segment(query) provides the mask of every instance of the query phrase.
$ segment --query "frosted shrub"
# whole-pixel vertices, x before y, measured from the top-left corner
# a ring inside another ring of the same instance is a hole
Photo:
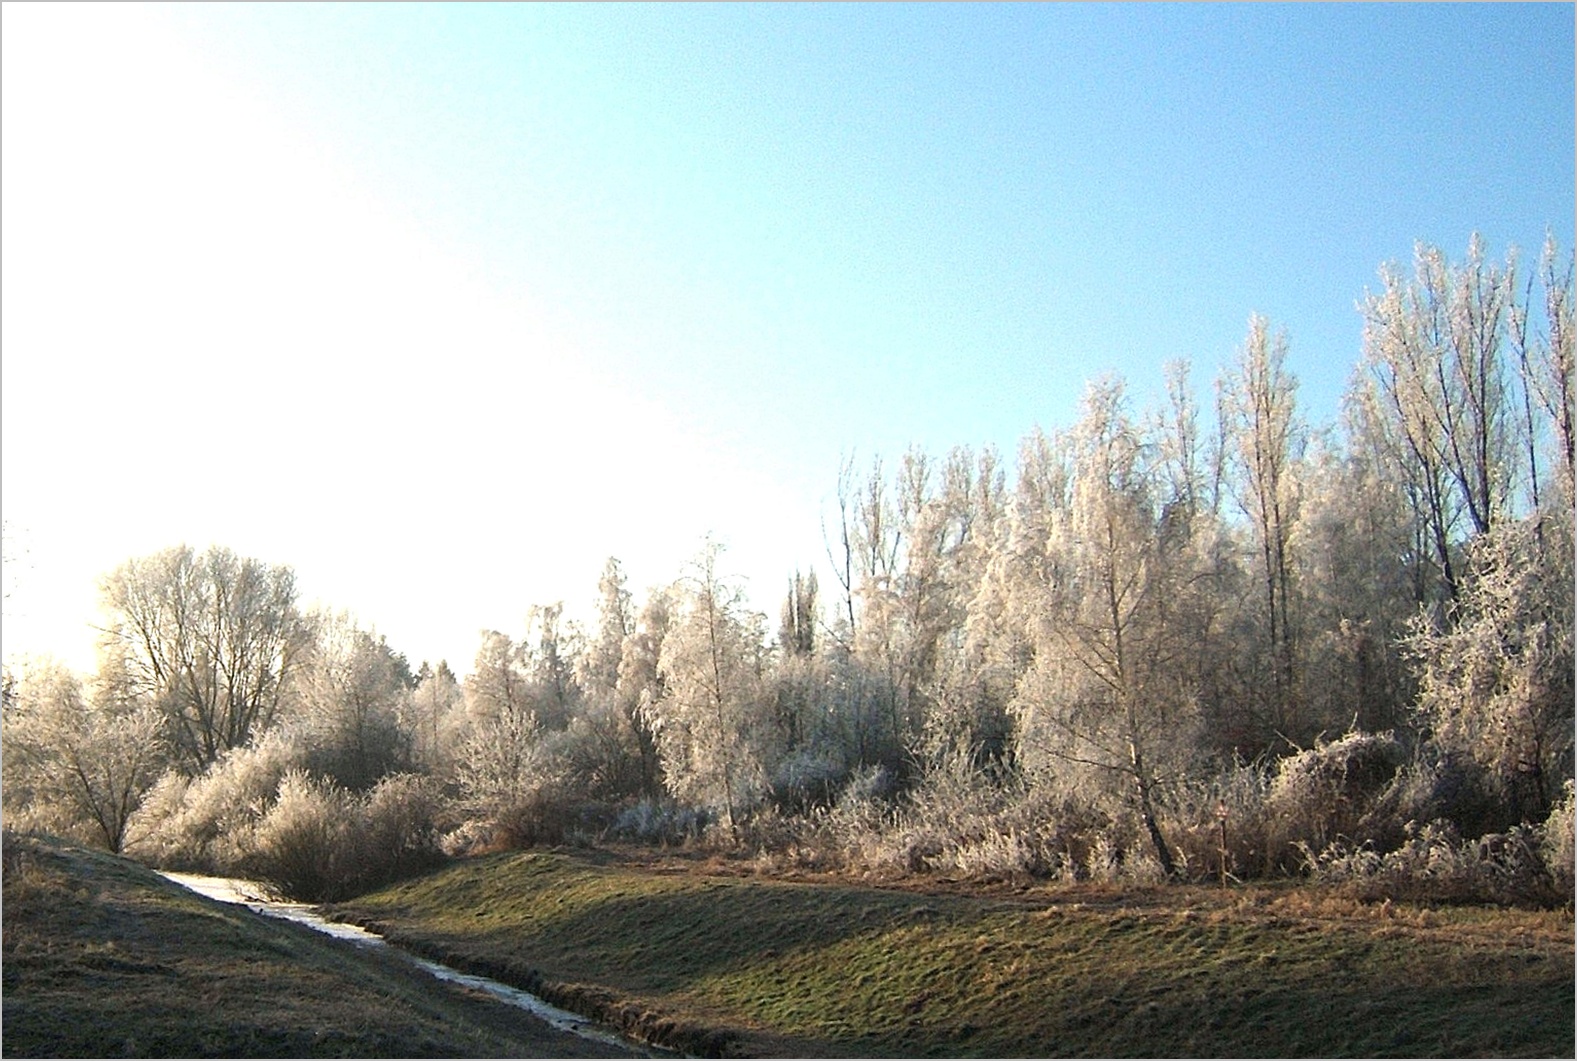
[[[1050,822],[1025,829],[1010,824],[1003,832],[991,833],[975,841],[961,843],[947,853],[952,868],[967,877],[997,879],[1028,875],[1047,877],[1071,876],[1071,867],[1062,855],[1053,848]]]
[[[1491,776],[1509,822],[1542,820],[1557,799],[1556,780],[1571,776],[1574,738],[1574,652],[1572,512],[1569,499],[1522,519],[1501,520],[1468,544],[1466,569],[1450,623],[1439,626],[1423,617],[1416,619],[1406,647],[1418,665],[1420,686],[1417,710],[1439,744],[1475,758]]]
[[[1179,785],[1170,795],[1164,828],[1177,856],[1198,874],[1218,877],[1222,868],[1222,814],[1225,813],[1225,852],[1226,872],[1242,879],[1263,875],[1269,869],[1267,835],[1270,822],[1269,796],[1274,772],[1259,763],[1236,762],[1223,768],[1214,778]]]
[[[406,873],[432,865],[439,859],[439,831],[440,793],[436,782],[430,778],[409,774],[395,774],[383,778],[363,799],[356,845],[359,851],[358,874],[366,886],[395,879]]]
[[[1122,863],[1120,867],[1121,879],[1129,883],[1145,885],[1160,885],[1168,879],[1166,873],[1158,860],[1147,847],[1137,847]],[[1179,866],[1179,870],[1186,873],[1186,866]]]
[[[345,898],[435,863],[440,856],[436,823],[437,791],[434,781],[413,775],[390,775],[364,795],[357,795],[328,780],[312,778],[303,771],[292,770],[280,782],[277,799],[244,836],[245,850],[237,859],[244,871],[282,896],[303,901],[328,901]]]
[[[933,871],[956,868],[956,853],[960,847],[976,844],[1002,831],[1002,823],[997,820],[1010,798],[962,759],[934,765],[906,799],[875,853],[879,868],[911,872]]]
[[[1327,883],[1343,883],[1374,878],[1382,869],[1384,860],[1371,844],[1357,844],[1339,841],[1317,852],[1303,841],[1295,845],[1303,860],[1305,869],[1313,879]]]
[[[1371,845],[1339,841],[1316,853],[1306,845],[1302,848],[1313,877],[1362,898],[1517,905],[1555,905],[1570,901],[1569,892],[1560,894],[1540,853],[1538,831],[1522,827],[1465,841],[1451,822],[1437,821],[1420,826],[1409,822],[1404,843],[1395,850],[1381,853]]]
[[[991,880],[1024,878],[1149,880],[1161,867],[1145,853],[1149,844],[1136,813],[1119,805],[1115,809],[1080,795],[1071,784],[1048,777],[1038,784],[1000,778],[960,760],[935,766],[914,790],[894,802],[878,796],[880,776],[857,773],[833,807],[817,818],[817,842],[846,867],[882,877],[928,872]],[[1181,850],[1176,854],[1185,869],[1192,855]]]
[[[90,824],[60,803],[38,801],[17,804],[4,809],[6,829],[19,836],[31,833],[46,833],[91,845],[95,839],[94,832]]]
[[[494,842],[512,847],[529,847],[540,844],[559,844],[572,837],[578,820],[567,793],[560,787],[551,783],[541,783],[522,791],[517,797],[502,804],[497,808],[492,820],[495,827]]]
[[[560,843],[569,835],[575,823],[568,766],[549,735],[544,735],[531,719],[511,716],[498,719],[479,728],[464,744],[457,769],[461,808],[476,824],[475,833],[482,838],[481,848],[526,847],[541,843]]]
[[[1574,843],[1574,820],[1577,816],[1577,800],[1574,796],[1574,782],[1570,778],[1565,782],[1563,798],[1556,803],[1547,819],[1538,829],[1538,850],[1549,875],[1552,893],[1569,908],[1573,905],[1574,891],[1574,857],[1577,853],[1577,847]]]
[[[834,804],[816,819],[819,843],[830,859],[846,865],[870,868],[878,861],[882,838],[895,821],[896,815],[891,798],[893,787],[891,776],[885,768],[878,765],[857,769],[845,784]]]
[[[343,898],[350,892],[344,884],[348,876],[346,864],[351,853],[354,810],[352,798],[332,783],[313,780],[302,771],[293,770],[281,780],[277,800],[258,824],[252,836],[252,849],[244,860],[248,873],[279,896],[311,903]]]
[[[1500,830],[1516,823],[1508,815],[1503,801],[1495,791],[1494,780],[1482,766],[1469,756],[1430,744],[1422,748],[1419,756],[1399,773],[1395,783],[1375,805],[1390,818],[1390,832],[1379,842],[1390,849],[1402,843],[1401,831],[1407,822],[1426,822],[1442,819],[1452,821],[1466,836],[1476,836]]]
[[[162,738],[163,720],[154,708],[118,697],[108,683],[87,687],[61,665],[48,659],[24,662],[17,673],[5,669],[5,705],[0,720],[0,742],[5,750],[0,765],[0,788],[6,819],[13,824],[53,832],[117,852],[125,850],[129,820],[166,761],[167,748]]]
[[[699,838],[711,820],[710,815],[703,809],[684,807],[670,801],[643,800],[620,811],[607,831],[608,838],[655,845],[679,845]]]
[[[823,834],[819,827],[820,813],[788,814],[770,803],[751,813],[739,827],[736,845],[754,850],[759,863],[764,866],[770,865],[810,867],[822,866],[833,860],[819,842]]]
[[[1392,735],[1352,732],[1333,742],[1319,741],[1314,747],[1281,760],[1266,797],[1267,829],[1267,868],[1293,871],[1299,861],[1296,852],[1304,847],[1320,852],[1340,838],[1359,843],[1376,838],[1392,823],[1382,798],[1396,781],[1406,759],[1405,751]]]
[[[453,828],[442,833],[438,839],[438,850],[446,857],[459,858],[488,851],[492,843],[494,831],[491,823],[470,819],[462,822]]]
[[[250,831],[273,802],[283,776],[297,766],[297,751],[288,738],[276,731],[252,746],[234,749],[198,777],[186,783],[171,774],[160,780],[130,824],[131,841],[127,849],[136,856],[161,867],[225,872],[234,871],[252,848]]]
[[[172,770],[155,783],[130,823],[128,853],[159,867],[253,876],[282,895],[313,900],[348,895],[433,863],[440,856],[438,839],[441,799],[436,781],[412,775],[389,775],[361,797],[330,781],[312,777],[302,764],[301,743],[276,731],[254,746],[234,750],[192,781]]]
[[[824,820],[824,830],[841,850],[845,864],[881,875],[935,872],[987,879],[1073,875],[1076,864],[1070,852],[1081,845],[1070,834],[1070,826],[1084,818],[1047,789],[997,780],[963,760],[935,765],[916,789],[894,805],[861,791],[871,781],[858,776]]]
[[[1091,842],[1085,860],[1085,871],[1088,879],[1097,882],[1112,882],[1121,879],[1122,848],[1112,842],[1106,833],[1097,833]]]
[[[847,769],[839,759],[826,751],[813,748],[802,748],[779,761],[772,770],[769,784],[770,800],[785,811],[802,810],[807,807],[826,803],[847,776]]]
[[[1136,813],[1126,812],[1102,819],[1085,817],[1076,833],[1076,843],[1069,844],[1066,837],[1061,841],[1070,852],[1066,862],[1068,876],[1100,883],[1152,884],[1164,881],[1167,875],[1155,855]],[[1187,855],[1174,851],[1178,871],[1187,872]]]
[[[189,832],[175,824],[184,812],[190,781],[178,771],[172,769],[163,774],[147,792],[128,826],[127,852],[145,862],[167,868],[193,867],[200,863],[203,853],[199,845],[193,846]]]
[[[840,791],[828,814],[829,823],[834,827],[855,830],[880,830],[891,818],[896,785],[889,771],[881,765],[863,767],[853,772]]]

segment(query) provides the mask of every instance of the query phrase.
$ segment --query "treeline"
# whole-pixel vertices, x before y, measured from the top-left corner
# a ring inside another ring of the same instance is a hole
[[[1574,438],[1572,265],[1547,244],[1533,283],[1486,257],[1476,237],[1460,264],[1420,245],[1411,273],[1390,267],[1365,305],[1363,352],[1339,424],[1316,430],[1300,414],[1285,338],[1257,316],[1204,416],[1181,363],[1167,367],[1161,407],[1135,411],[1118,379],[1091,383],[1077,424],[1024,439],[1012,468],[990,449],[842,467],[828,537],[832,583],[796,575],[774,622],[752,609],[711,542],[676,582],[635,598],[616,560],[602,572],[593,622],[568,624],[559,605],[531,608],[523,637],[487,632],[467,677],[406,659],[346,616],[300,612],[290,570],[223,551],[179,548],[124,564],[101,583],[106,626],[99,672],[84,678],[47,663],[5,674],[4,796],[7,825],[69,832],[161,864],[248,872],[304,898],[346,894],[449,852],[587,838],[723,844],[773,861],[856,871],[1145,878],[1316,874],[1364,891],[1569,903],[1572,879]]]

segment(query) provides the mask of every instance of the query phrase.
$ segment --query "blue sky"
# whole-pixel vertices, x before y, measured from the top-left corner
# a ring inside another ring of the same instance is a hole
[[[906,446],[997,445],[1007,455],[1032,427],[1070,424],[1087,378],[1120,372],[1141,402],[1158,392],[1164,361],[1189,357],[1202,403],[1258,311],[1287,332],[1307,418],[1330,424],[1361,347],[1357,303],[1385,260],[1407,261],[1420,238],[1459,256],[1476,230],[1497,257],[1516,244],[1531,269],[1547,229],[1569,250],[1574,239],[1572,5],[897,5],[593,5],[4,6],[4,506],[8,527],[30,550],[6,622],[7,653],[69,638],[92,605],[92,577],[123,558],[179,541],[216,542],[296,567],[306,590],[375,624],[409,655],[469,663],[480,626],[516,631],[531,602],[590,602],[602,557],[624,558],[637,589],[674,577],[711,531],[767,611],[788,573],[821,557],[820,519],[843,455],[897,457]]]

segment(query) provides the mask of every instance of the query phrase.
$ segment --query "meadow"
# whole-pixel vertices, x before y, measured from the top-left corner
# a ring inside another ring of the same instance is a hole
[[[502,853],[464,861],[335,907],[337,916],[375,927],[403,945],[460,966],[530,986],[544,996],[688,1053],[759,1056],[1565,1056],[1573,1048],[1573,924],[1570,912],[1366,902],[1308,886],[1132,886],[957,883],[935,878],[883,885],[827,876],[761,875],[748,859],[605,850]]]

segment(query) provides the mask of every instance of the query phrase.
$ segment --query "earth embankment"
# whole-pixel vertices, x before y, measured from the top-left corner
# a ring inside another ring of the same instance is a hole
[[[349,947],[305,928],[196,895],[135,863],[61,842],[5,835],[3,914],[3,1014],[0,1043],[4,1056],[331,1057],[585,1057],[629,1055],[557,1030],[519,1010],[444,986],[397,956]]]

